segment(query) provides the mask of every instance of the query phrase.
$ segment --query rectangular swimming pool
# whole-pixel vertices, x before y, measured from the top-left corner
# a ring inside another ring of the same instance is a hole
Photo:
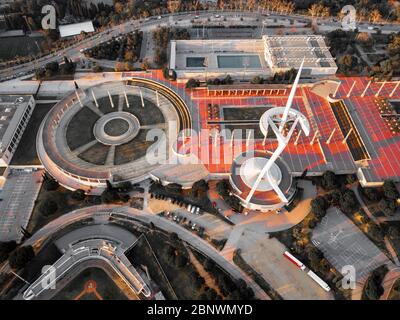
[[[205,57],[187,57],[186,60],[186,67],[191,68],[195,67],[196,68],[206,67],[205,66]]]
[[[218,68],[244,68],[257,69],[261,68],[261,64],[260,59],[258,55],[219,55],[221,56],[217,56]]]

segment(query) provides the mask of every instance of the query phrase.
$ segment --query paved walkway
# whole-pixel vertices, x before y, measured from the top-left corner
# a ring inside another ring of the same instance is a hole
[[[249,229],[262,233],[272,232],[276,232],[289,229],[301,222],[309,214],[311,207],[311,201],[316,195],[316,188],[312,185],[311,181],[301,180],[298,182],[298,186],[303,189],[302,199],[296,207],[290,212],[283,209],[280,213],[273,211],[260,214],[260,212],[254,211],[250,211],[247,215],[235,213],[219,195],[216,189],[216,185],[217,181],[212,180],[209,184],[210,188],[208,192],[208,195],[211,201],[216,203],[216,207],[220,210],[220,214],[225,216],[237,226],[245,226]]]
[[[14,170],[14,172],[9,175],[2,191],[2,195],[3,201],[0,201],[0,241],[9,241],[14,240],[18,242],[22,239],[21,227],[27,227],[33,209],[42,184],[42,170],[36,172],[30,173]]]

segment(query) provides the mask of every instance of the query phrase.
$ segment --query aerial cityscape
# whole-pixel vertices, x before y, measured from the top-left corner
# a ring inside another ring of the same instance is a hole
[[[285,0],[0,0],[0,300],[139,300],[152,305],[146,315],[214,314],[215,310],[203,307],[210,301],[243,300],[250,304],[238,304],[224,314],[251,314],[251,300],[400,300],[400,1],[349,0],[345,1]],[[160,308],[156,303],[175,300],[198,300],[204,303],[192,310]]]

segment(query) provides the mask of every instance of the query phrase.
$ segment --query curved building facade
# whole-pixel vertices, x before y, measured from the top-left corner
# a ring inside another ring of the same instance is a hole
[[[80,89],[56,104],[43,121],[39,130],[37,138],[37,148],[40,159],[48,172],[63,185],[70,189],[80,189],[89,190],[95,188],[103,188],[108,180],[114,183],[126,181],[139,181],[149,176],[150,172],[159,166],[158,162],[150,158],[147,153],[151,148],[159,150],[158,159],[167,159],[170,153],[171,140],[176,139],[179,131],[191,127],[191,121],[190,114],[183,100],[174,92],[160,83],[150,80],[137,78],[127,81],[107,82],[84,90]],[[159,138],[162,131],[163,139]]]
[[[272,154],[271,153],[258,150],[247,154],[243,153],[236,158],[233,163],[231,168],[230,181],[233,190],[233,194],[237,197],[245,208],[252,210],[257,210],[265,212],[279,209],[286,205],[279,197],[272,187],[266,174],[261,180],[250,201],[246,201],[252,187],[261,171],[266,164]],[[282,158],[278,158],[270,170],[270,177],[275,180],[282,192],[289,201],[293,200],[296,189],[293,184],[293,179],[288,166]]]

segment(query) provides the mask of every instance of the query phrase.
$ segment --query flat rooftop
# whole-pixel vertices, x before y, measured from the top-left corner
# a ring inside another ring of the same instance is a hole
[[[265,36],[263,37],[265,44],[265,49],[271,60],[273,66],[279,68],[299,68],[303,58],[305,59],[304,68],[337,68],[335,61],[326,45],[323,37],[318,35],[294,35],[292,36]]]
[[[60,35],[62,38],[71,36],[78,35],[82,32],[87,32],[87,33],[96,31],[94,29],[94,27],[92,21],[86,21],[86,22],[64,25],[60,25],[59,28]]]
[[[22,116],[32,96],[8,95],[0,95],[0,157],[2,156],[3,148],[8,146],[9,142],[12,137],[17,124]]]
[[[258,70],[263,70],[270,72],[269,68],[264,59],[264,47],[262,39],[238,39],[234,40],[230,39],[217,39],[212,40],[179,40],[171,42],[171,68],[179,70],[219,70],[226,71],[239,69]]]
[[[371,84],[363,97],[362,94],[367,86],[370,79],[366,77],[357,77],[351,78],[340,78],[341,84],[337,94],[337,99],[342,99],[351,120],[353,130],[346,143],[342,142],[349,131],[350,127],[342,128],[339,124],[331,104],[324,98],[316,93],[318,86],[329,86],[320,84],[316,85],[303,85],[298,88],[293,101],[293,108],[300,111],[309,119],[311,126],[311,131],[308,137],[301,134],[298,145],[294,145],[297,133],[281,155],[295,175],[300,175],[307,168],[309,175],[318,175],[327,170],[342,174],[362,172],[368,185],[378,185],[388,178],[400,182],[400,133],[393,132],[380,113],[376,95],[382,86],[381,82]],[[221,130],[225,129],[236,130],[242,129],[242,139],[246,139],[246,129],[253,129],[255,135],[254,148],[258,150],[276,150],[277,144],[276,139],[267,139],[265,146],[259,134],[259,117],[266,109],[276,106],[284,106],[287,101],[287,95],[264,95],[261,90],[258,95],[255,90],[237,94],[219,91],[217,95],[208,93],[206,89],[194,91],[192,98],[195,103],[200,115],[200,127],[206,129],[217,127]],[[210,164],[205,167],[212,173],[229,173],[231,168],[230,158],[221,150],[219,154],[219,163],[212,162],[210,157]],[[396,106],[396,101],[400,101],[400,85],[395,92],[396,82],[387,82],[379,94],[379,100],[386,99]],[[357,146],[352,145],[353,139],[360,140],[366,151],[366,156],[359,157]],[[346,96],[355,81],[355,86],[350,97]],[[314,145],[309,145],[315,134],[317,139]],[[331,142],[326,144],[333,131]],[[210,153],[216,148],[211,144]],[[216,105],[211,110],[209,104]],[[335,81],[333,91],[337,86]],[[228,138],[226,143],[231,143]]]

